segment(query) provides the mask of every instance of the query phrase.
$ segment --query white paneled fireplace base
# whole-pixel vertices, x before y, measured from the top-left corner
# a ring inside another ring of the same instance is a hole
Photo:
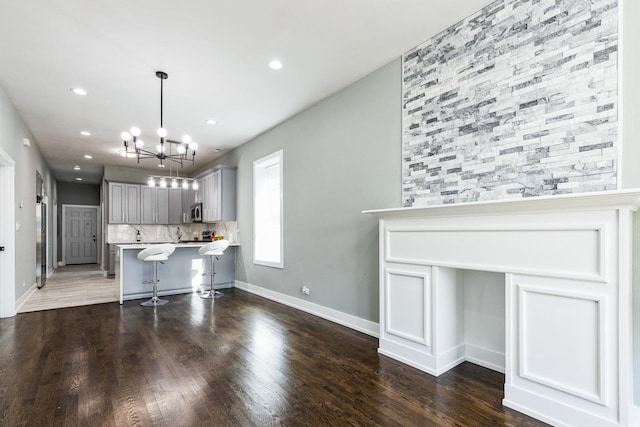
[[[490,202],[388,210],[366,211],[380,218],[380,335],[379,352],[434,375],[439,375],[465,360],[478,361],[484,353],[489,356],[484,366],[500,368],[500,352],[478,348],[465,349],[464,296],[461,269],[504,273],[505,323],[504,371],[505,375],[505,405],[555,425],[596,426],[631,425],[632,400],[631,315],[632,215],[640,202],[640,191],[615,191],[611,192],[500,202]]]

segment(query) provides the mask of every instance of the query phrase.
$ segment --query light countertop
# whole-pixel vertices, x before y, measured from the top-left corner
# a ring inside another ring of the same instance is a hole
[[[154,245],[162,244],[167,243],[173,244],[176,248],[189,247],[201,247],[212,242],[208,241],[201,241],[199,242],[179,242],[181,243],[173,242],[160,242],[138,243],[121,243],[116,245],[124,250],[140,249],[144,249]],[[236,247],[241,246],[237,243],[233,243],[228,246],[232,247]]]

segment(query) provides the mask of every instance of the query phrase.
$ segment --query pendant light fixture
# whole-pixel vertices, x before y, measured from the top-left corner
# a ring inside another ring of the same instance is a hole
[[[176,166],[176,173],[173,177],[171,163],[169,166],[169,176],[151,175],[148,176],[148,180],[147,182],[149,187],[156,187],[156,180],[158,180],[158,184],[160,188],[166,188],[170,186],[172,189],[176,189],[180,188],[179,182],[182,181],[182,190],[188,190],[190,183],[194,191],[198,189],[198,184],[197,179],[184,177],[180,177],[178,171],[178,166]]]
[[[160,79],[160,127],[157,131],[160,141],[156,148],[156,152],[144,149],[144,142],[139,138],[141,134],[141,130],[136,127],[132,127],[129,132],[122,132],[121,137],[124,142],[125,150],[128,154],[128,149],[131,141],[133,144],[133,148],[139,164],[141,159],[155,158],[160,160],[159,167],[165,168],[164,160],[178,163],[183,167],[183,162],[191,160],[194,165],[196,149],[198,148],[197,143],[193,142],[189,135],[184,135],[181,141],[172,140],[166,138],[168,133],[163,124],[163,82],[168,78],[168,74],[162,71],[158,71],[154,74]]]

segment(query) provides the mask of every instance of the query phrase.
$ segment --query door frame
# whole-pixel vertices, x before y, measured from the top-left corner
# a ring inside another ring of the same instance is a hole
[[[93,208],[96,212],[96,263],[101,266],[101,233],[99,232],[101,229],[101,224],[100,205],[88,205],[66,204],[62,204],[62,218],[61,223],[62,227],[61,242],[62,254],[61,261],[57,263],[60,267],[66,265],[66,214],[67,208]]]
[[[15,282],[16,262],[15,264],[16,251],[15,244],[16,240],[15,231],[15,161],[0,147],[0,194],[2,194],[3,201],[10,209],[0,209],[0,245],[4,245],[5,249],[4,253],[0,253],[0,286],[0,318],[12,317],[16,315]]]

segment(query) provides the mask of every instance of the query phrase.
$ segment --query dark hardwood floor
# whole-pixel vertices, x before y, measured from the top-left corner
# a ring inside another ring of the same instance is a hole
[[[227,290],[225,296],[212,303],[195,295],[172,296],[170,304],[155,309],[139,306],[137,301],[104,304],[20,314],[13,318],[0,320],[0,425],[5,426],[227,426],[330,426],[540,426],[544,424],[501,405],[504,376],[467,362],[436,378],[376,353],[377,339],[239,290]]]

